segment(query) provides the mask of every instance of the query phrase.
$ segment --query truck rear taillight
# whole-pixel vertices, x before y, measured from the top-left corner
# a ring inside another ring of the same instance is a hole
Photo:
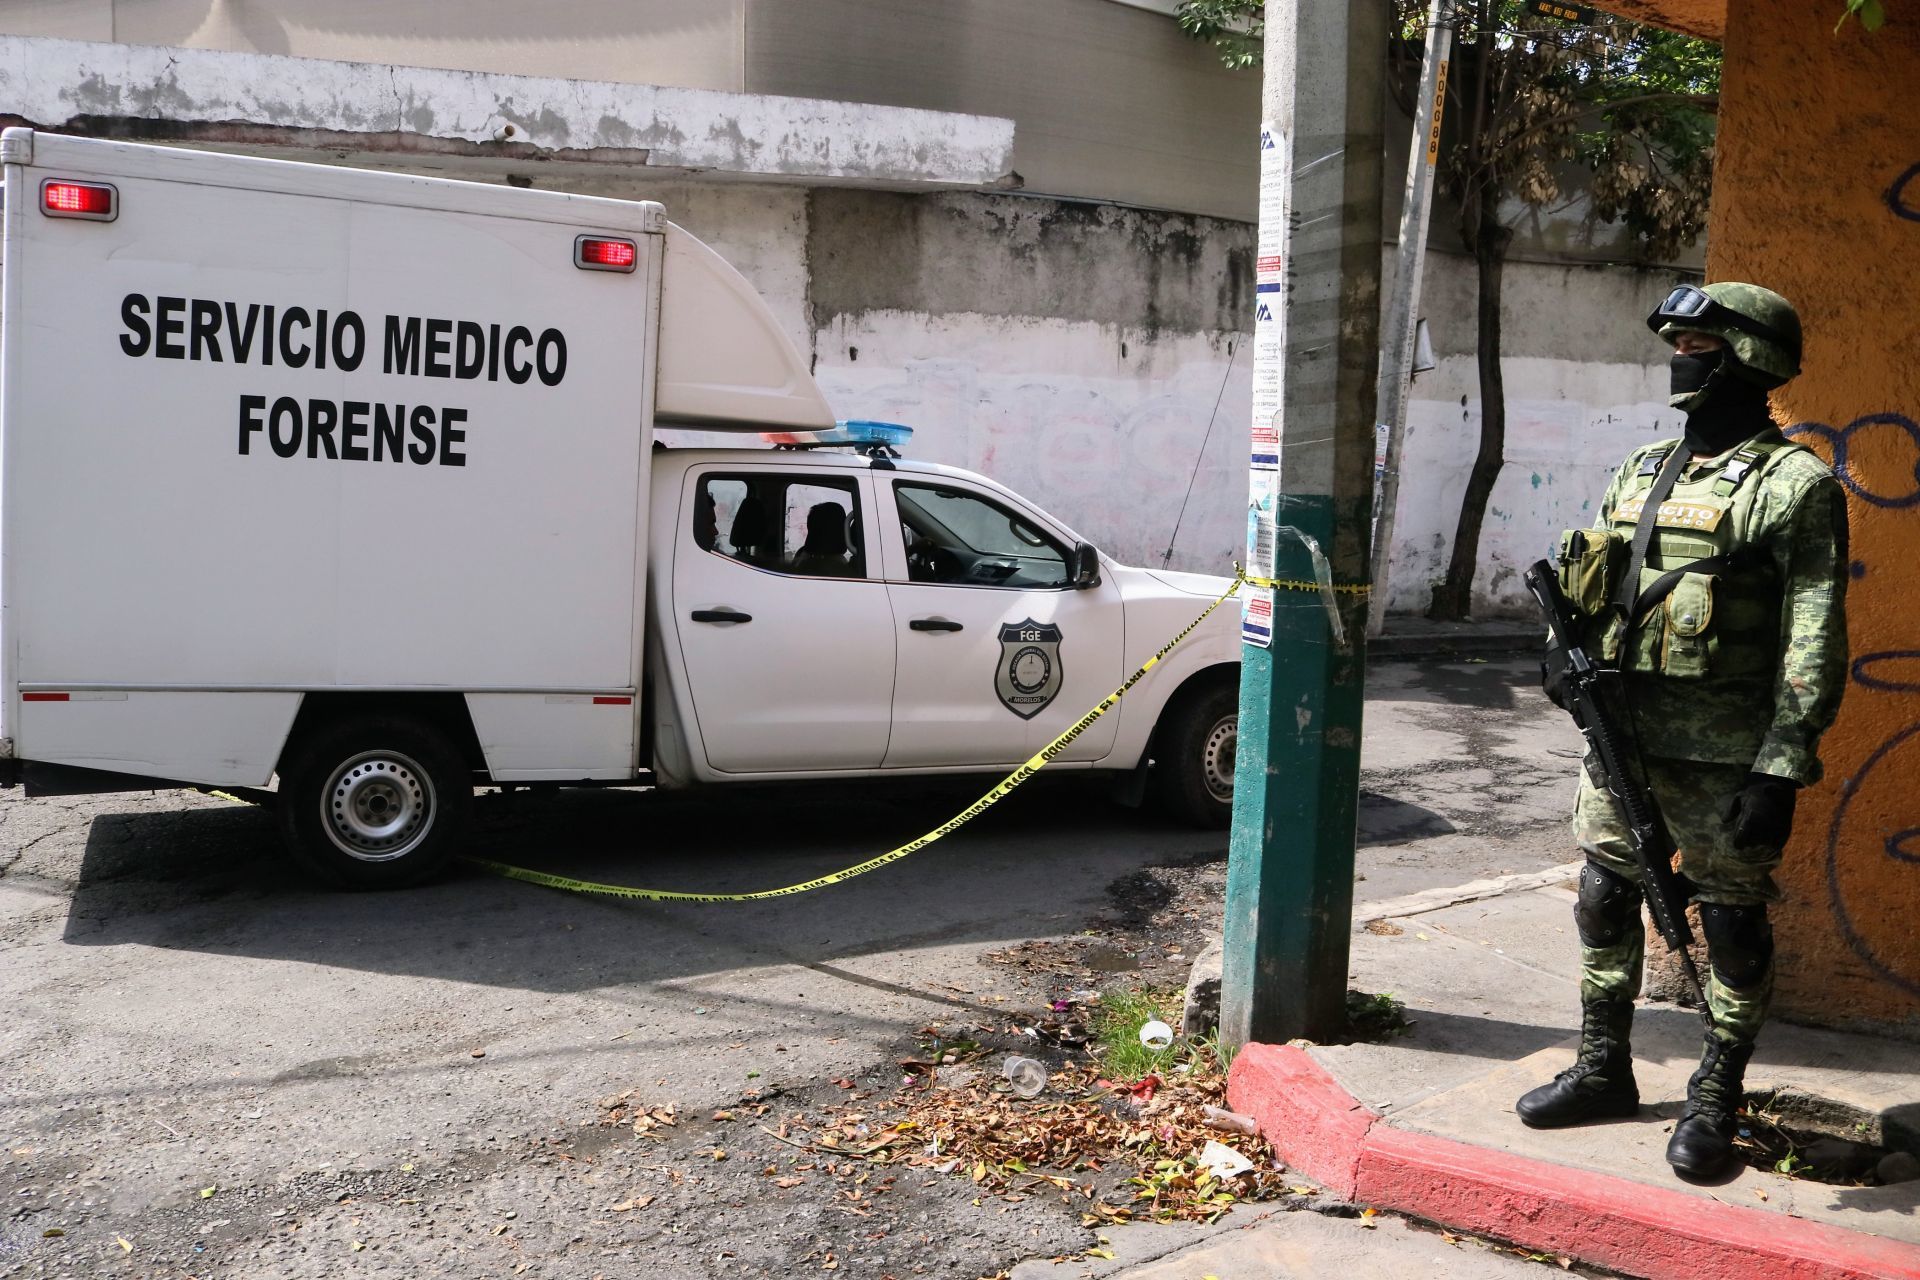
[[[583,269],[632,273],[637,267],[637,246],[633,240],[582,235],[575,239],[574,264]]]
[[[47,179],[41,185],[43,212],[48,216],[110,221],[117,217],[117,191],[113,185],[100,183],[85,183],[67,180]]]

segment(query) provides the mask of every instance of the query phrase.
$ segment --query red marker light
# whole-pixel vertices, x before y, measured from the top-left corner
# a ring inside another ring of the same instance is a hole
[[[109,221],[117,216],[115,187],[107,184],[87,183],[48,178],[42,185],[42,211],[49,216]]]
[[[631,273],[636,269],[638,256],[636,243],[630,240],[589,236],[584,235],[576,238],[574,257],[575,265],[583,269]]]

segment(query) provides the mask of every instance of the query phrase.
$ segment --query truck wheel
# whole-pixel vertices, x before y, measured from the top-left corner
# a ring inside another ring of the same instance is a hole
[[[1154,762],[1148,779],[1155,805],[1169,817],[1192,826],[1217,829],[1227,827],[1231,817],[1237,738],[1238,690],[1233,684],[1216,684],[1181,700],[1163,719],[1153,747]]]
[[[418,883],[438,872],[466,837],[472,802],[472,777],[455,746],[441,732],[420,721],[398,716],[371,716],[326,724],[297,744],[281,772],[283,799],[278,807],[285,839],[294,855],[320,878],[346,889],[398,888]]]

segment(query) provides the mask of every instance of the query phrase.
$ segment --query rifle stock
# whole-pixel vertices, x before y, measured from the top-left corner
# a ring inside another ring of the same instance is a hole
[[[1687,948],[1695,939],[1684,910],[1690,895],[1686,881],[1673,869],[1674,842],[1649,788],[1630,763],[1633,744],[1613,710],[1624,696],[1618,672],[1596,666],[1585,652],[1577,631],[1577,612],[1562,590],[1550,561],[1540,560],[1527,571],[1523,580],[1541,609],[1565,667],[1565,682],[1572,715],[1587,743],[1590,771],[1600,774],[1593,781],[1612,796],[1626,824],[1633,855],[1642,872],[1642,886],[1657,929],[1668,946],[1679,956],[1682,970],[1709,1026],[1713,1024],[1699,975]]]

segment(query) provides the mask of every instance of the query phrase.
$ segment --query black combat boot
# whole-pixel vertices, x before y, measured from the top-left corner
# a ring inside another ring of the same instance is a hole
[[[1633,1002],[1627,999],[1603,999],[1584,1002],[1582,1036],[1577,1060],[1550,1083],[1531,1090],[1519,1100],[1515,1108],[1524,1124],[1537,1128],[1562,1127],[1599,1119],[1629,1117],[1637,1112],[1639,1097],[1632,1069],[1630,1039]]]
[[[1753,1043],[1734,1040],[1709,1031],[1700,1065],[1689,1080],[1687,1110],[1676,1124],[1665,1156],[1678,1175],[1692,1179],[1710,1179],[1720,1172],[1731,1155],[1737,1126],[1736,1114],[1744,1102],[1744,1073],[1753,1052]]]

